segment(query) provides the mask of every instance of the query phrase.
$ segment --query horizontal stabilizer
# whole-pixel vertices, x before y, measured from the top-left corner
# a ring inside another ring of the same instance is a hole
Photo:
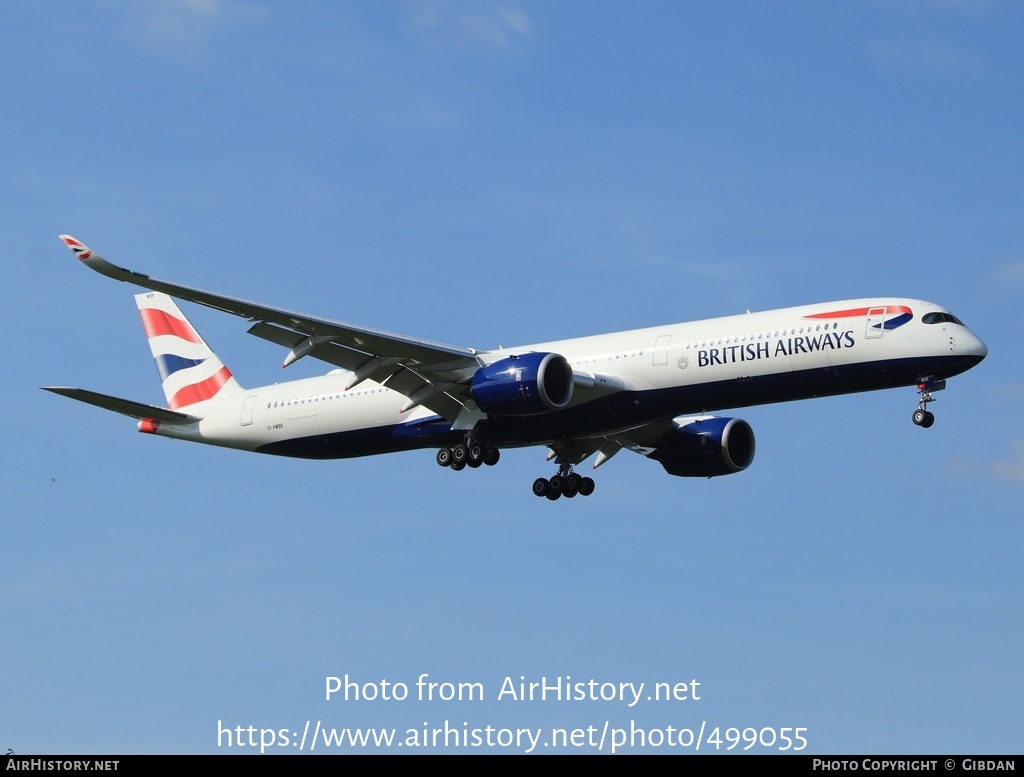
[[[139,419],[151,419],[169,424],[182,424],[198,422],[200,417],[155,406],[123,399],[99,393],[78,388],[66,387],[40,387],[45,390],[105,409]]]

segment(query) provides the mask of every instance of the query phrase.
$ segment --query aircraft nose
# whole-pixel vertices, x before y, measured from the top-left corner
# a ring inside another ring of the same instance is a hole
[[[972,358],[977,363],[984,359],[988,353],[988,349],[982,340],[972,333],[968,332],[969,336],[966,341],[961,345],[961,349],[964,354]]]

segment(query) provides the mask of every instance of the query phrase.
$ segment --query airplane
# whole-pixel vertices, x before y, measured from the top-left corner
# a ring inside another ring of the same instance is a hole
[[[162,280],[111,264],[69,235],[59,237],[86,266],[106,276],[149,290],[135,297],[168,404],[165,408],[76,388],[50,386],[43,389],[137,419],[139,432],[262,453],[313,459],[338,459],[418,449],[436,449],[437,464],[455,471],[498,463],[501,449],[546,445],[558,471],[533,482],[533,494],[553,500],[593,494],[595,482],[574,469],[593,454],[595,470],[624,448],[658,461],[670,475],[711,478],[743,471],[754,461],[755,436],[746,420],[708,414],[748,406],[915,385],[920,396],[912,422],[927,429],[935,420],[928,406],[949,379],[975,366],[987,356],[987,346],[948,310],[929,302],[904,298],[873,298],[824,303],[488,351],[444,344],[273,307]],[[254,321],[249,333],[287,349],[283,368],[308,355],[335,366],[325,375],[245,390],[194,329],[172,298],[192,302]]]

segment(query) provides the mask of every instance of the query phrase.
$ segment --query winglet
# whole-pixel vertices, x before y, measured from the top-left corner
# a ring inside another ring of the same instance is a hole
[[[61,235],[59,236],[78,258],[83,261],[87,261],[93,256],[92,251],[79,241],[70,235]]]
[[[72,236],[66,234],[58,236],[75,255],[81,261],[90,268],[102,274],[122,282],[132,282],[145,286],[141,279],[149,279],[146,275],[119,267],[107,261]]]

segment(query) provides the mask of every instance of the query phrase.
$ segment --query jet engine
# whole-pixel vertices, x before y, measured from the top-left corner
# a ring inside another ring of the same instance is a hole
[[[510,356],[481,368],[474,374],[472,382],[472,395],[479,408],[487,413],[495,415],[530,415],[544,413],[565,407],[572,397],[574,382],[573,370],[564,357],[554,353],[529,352],[524,354]]]
[[[669,474],[685,477],[711,477],[735,473],[746,469],[753,461],[755,450],[755,438],[750,424],[740,419],[706,416],[702,417],[682,417],[674,419],[675,427],[664,434],[654,452],[647,457],[659,461]]]

